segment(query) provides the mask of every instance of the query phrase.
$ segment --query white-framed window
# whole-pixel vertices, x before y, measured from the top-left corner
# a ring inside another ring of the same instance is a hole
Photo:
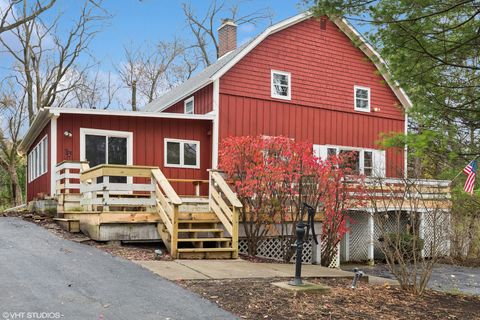
[[[129,165],[133,165],[133,133],[126,131],[107,130],[88,128],[80,128],[80,161],[88,161],[91,168],[101,164],[108,164]],[[109,177],[109,182],[114,183],[132,183],[132,177]]]
[[[271,97],[280,99],[291,100],[291,75],[289,72],[285,72],[281,71],[271,70]]]
[[[200,141],[187,140],[173,139],[165,138],[164,143],[164,167],[192,168],[199,169],[200,167]]]
[[[356,111],[369,112],[370,112],[370,106],[371,102],[370,97],[370,88],[366,87],[358,86],[354,86],[354,108]]]
[[[184,101],[184,113],[187,114],[194,114],[194,96],[192,96]]]
[[[385,177],[386,173],[385,170],[386,166],[385,159],[385,151],[381,150],[364,148],[359,148],[343,146],[327,145],[313,145],[315,155],[325,161],[330,156],[339,156],[343,154],[349,154],[349,163],[347,164],[354,172],[362,174],[368,177]]]
[[[30,152],[27,157],[28,171],[28,180],[29,182],[34,180],[47,172],[48,164],[48,136],[46,135]]]

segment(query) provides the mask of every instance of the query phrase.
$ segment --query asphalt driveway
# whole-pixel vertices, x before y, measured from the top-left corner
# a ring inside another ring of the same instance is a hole
[[[433,269],[428,286],[431,289],[449,292],[459,292],[474,295],[480,295],[480,268],[474,268],[443,264],[436,264]],[[394,276],[389,272],[388,267],[384,264],[377,264],[373,266],[343,265],[342,269],[350,271],[356,266],[367,274],[380,277],[394,279]]]
[[[0,319],[44,319],[62,319],[101,320],[120,319],[234,319],[235,317],[211,303],[133,263],[112,256],[93,247],[84,245],[61,239],[37,225],[15,218],[0,218]]]

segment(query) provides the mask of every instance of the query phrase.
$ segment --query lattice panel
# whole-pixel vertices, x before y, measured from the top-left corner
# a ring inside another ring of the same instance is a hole
[[[259,246],[257,256],[275,260],[282,261],[282,246],[284,241],[281,240],[281,238],[272,237],[264,240]],[[314,248],[313,243],[313,239],[310,237],[309,241],[304,244],[302,262],[304,263],[311,264],[313,259],[313,252]],[[248,244],[246,239],[239,239],[239,253],[247,254],[248,250]],[[329,267],[334,268],[338,268],[340,265],[340,246],[339,244],[336,257],[331,263]],[[291,262],[295,262],[295,256],[292,256]]]
[[[262,241],[258,247],[257,254],[256,256],[275,260],[282,261],[283,259],[283,248],[290,243],[278,237],[269,237]],[[312,241],[310,240],[304,244],[302,262],[305,263],[312,263]],[[247,254],[248,250],[248,244],[246,239],[239,239],[239,253]],[[293,263],[295,260],[295,256],[291,260]]]
[[[410,223],[410,217],[409,213],[405,212],[397,213],[399,212],[388,212],[388,216],[386,220],[384,220],[384,224],[383,228],[386,233],[402,233],[406,231],[407,227]],[[380,248],[378,244],[378,240],[382,235],[382,233],[379,225],[377,219],[374,219],[374,259],[384,259],[384,255]],[[396,216],[400,213],[400,217]],[[385,214],[383,213],[377,213],[380,214]],[[397,222],[397,217],[399,219]]]
[[[437,255],[445,256],[449,255],[450,247],[449,237],[450,231],[450,217],[449,213],[443,212],[445,213],[434,212],[436,213],[429,212],[423,213],[424,223],[424,241],[425,239],[424,253],[427,257],[431,256],[432,245],[435,244],[438,251]]]
[[[368,256],[369,232],[368,219],[369,213],[363,212],[353,211],[349,212],[350,222],[350,228],[348,248],[349,252],[349,261],[363,261],[368,260]]]
[[[339,268],[340,266],[340,255],[341,247],[340,242],[337,247],[337,251],[336,255],[328,267],[331,268]],[[323,252],[323,247],[322,250]]]

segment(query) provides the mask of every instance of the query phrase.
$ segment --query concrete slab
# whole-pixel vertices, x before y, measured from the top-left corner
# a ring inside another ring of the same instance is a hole
[[[177,263],[174,261],[134,261],[137,263],[156,274],[160,275],[160,276],[170,280],[193,280],[212,279],[207,276],[195,270]]]
[[[287,281],[284,281],[280,282],[275,282],[271,284],[286,290],[291,291],[298,293],[306,293],[325,294],[330,292],[331,288],[327,286],[320,284],[316,284],[304,281],[302,285],[298,285],[294,286],[292,285]]]
[[[239,259],[235,260],[186,260],[164,261],[137,261],[137,263],[157,274],[165,278],[172,280],[225,279],[258,278],[290,278],[294,276],[295,265],[291,264],[261,263],[255,263]],[[353,278],[353,273],[337,269],[328,268],[316,265],[303,265],[302,270],[302,276],[306,278],[310,277],[327,278],[340,278],[344,277],[349,278]],[[375,282],[382,284],[389,281],[388,279],[378,278]]]

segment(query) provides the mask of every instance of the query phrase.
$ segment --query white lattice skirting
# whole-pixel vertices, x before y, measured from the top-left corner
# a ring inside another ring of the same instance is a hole
[[[288,242],[279,237],[269,237],[262,241],[258,247],[257,254],[256,256],[269,259],[281,261],[283,260],[283,250],[286,244],[288,246]],[[309,241],[306,241],[304,245],[303,250],[302,262],[308,264],[313,263],[314,251],[316,246],[312,238],[310,236]],[[246,238],[239,238],[239,253],[246,254],[248,253],[248,244]],[[340,259],[338,253],[337,256],[334,260],[330,265],[331,268],[335,268],[339,266]],[[295,256],[292,256],[291,262],[295,262]]]

